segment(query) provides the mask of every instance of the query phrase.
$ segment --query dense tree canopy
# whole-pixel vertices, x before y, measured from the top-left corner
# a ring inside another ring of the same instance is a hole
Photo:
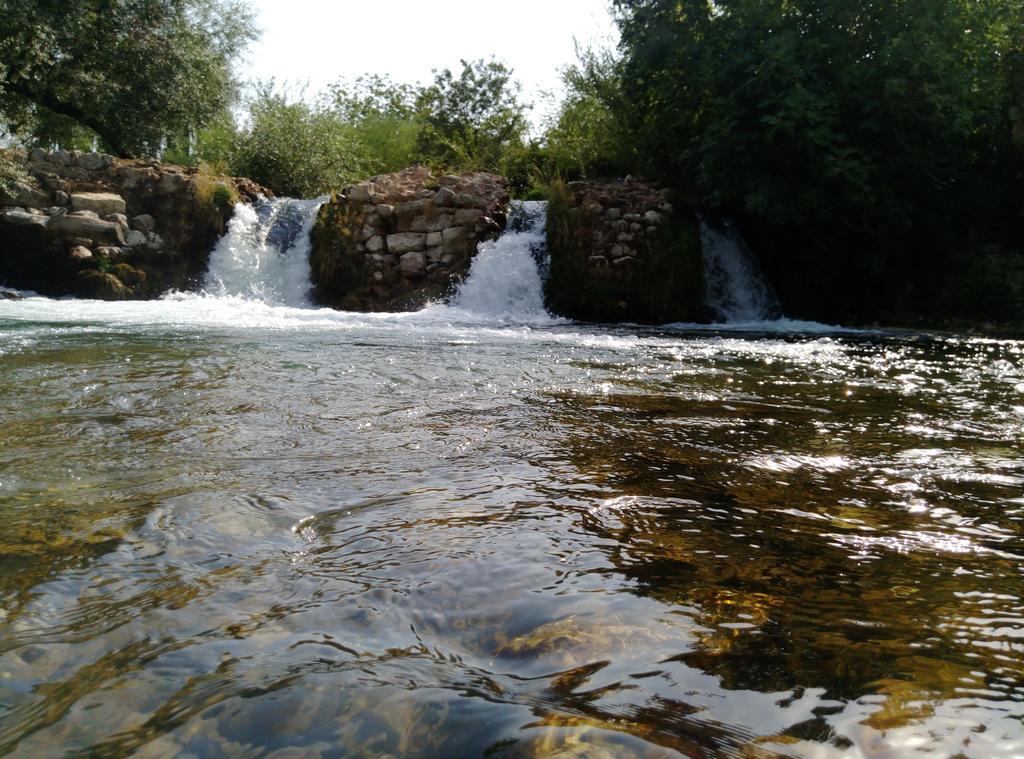
[[[462,70],[457,76],[447,69],[435,73],[434,83],[420,91],[415,105],[423,125],[417,143],[421,153],[427,160],[447,165],[497,169],[501,164],[505,152],[522,141],[527,131],[526,105],[519,101],[519,85],[512,77],[512,71],[498,61],[462,61]]]
[[[165,136],[184,133],[201,126],[225,111],[235,94],[230,62],[256,36],[251,14],[244,4],[236,0],[0,0],[0,114],[10,132],[25,136],[27,132],[45,140],[58,129],[68,130],[67,120],[92,130],[111,150],[123,155],[153,152]]]
[[[687,190],[697,202],[745,214],[762,233],[765,249],[775,248],[775,265],[802,268],[819,284],[834,285],[852,300],[870,298],[882,280],[919,271],[924,259],[978,242],[978,234],[1010,234],[1019,225],[1021,152],[1014,143],[1014,126],[1020,138],[1024,4],[1019,0],[716,0],[617,0],[622,34],[624,93],[634,105],[632,125],[648,170]]]

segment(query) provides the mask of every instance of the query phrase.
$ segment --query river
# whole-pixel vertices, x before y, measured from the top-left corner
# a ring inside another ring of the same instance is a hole
[[[1024,342],[956,335],[842,330],[784,321],[737,327],[590,327],[547,317],[527,271],[507,307],[484,315],[469,287],[462,300],[406,315],[352,314],[284,305],[222,291],[142,303],[0,299],[0,752],[28,756],[126,756],[859,757],[1024,755]]]

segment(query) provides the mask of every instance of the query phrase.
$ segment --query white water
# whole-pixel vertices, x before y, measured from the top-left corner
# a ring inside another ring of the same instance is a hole
[[[276,306],[308,307],[311,286],[309,261],[310,233],[324,198],[313,200],[277,199],[256,205],[238,204],[224,236],[211,254],[202,292],[217,297],[237,297]]]
[[[14,293],[20,300],[0,299],[0,318],[45,322],[74,329],[131,330],[146,326],[165,328],[308,330],[367,330],[448,336],[457,340],[473,340],[484,334],[504,336],[513,340],[535,340],[589,344],[595,340],[633,345],[647,329],[636,325],[622,325],[622,329],[599,337],[589,328],[574,329],[570,321],[549,315],[543,304],[543,281],[547,260],[545,241],[546,202],[513,202],[507,230],[498,240],[482,244],[464,283],[447,303],[434,303],[415,313],[351,313],[310,305],[309,234],[323,199],[298,201],[282,199],[255,206],[239,205],[226,233],[213,252],[202,290],[197,293],[172,293],[159,300],[110,302],[79,299],[54,300],[26,292]],[[733,311],[726,324],[672,324],[661,327],[685,331],[801,333],[828,334],[849,331],[834,326],[786,319],[753,307],[746,318]],[[571,327],[558,333],[534,328],[550,326]]]
[[[705,287],[705,303],[711,310],[716,321],[732,324],[752,325],[779,319],[782,314],[780,304],[773,290],[763,276],[755,256],[733,225],[727,221],[714,224],[701,217],[700,222],[700,233],[703,250]]]
[[[542,201],[514,201],[510,213],[509,229],[497,240],[481,244],[465,281],[447,309],[482,318],[487,321],[528,323],[549,322],[553,319],[545,308],[543,300],[543,282],[537,256],[546,256],[546,237],[545,230],[547,203]]]

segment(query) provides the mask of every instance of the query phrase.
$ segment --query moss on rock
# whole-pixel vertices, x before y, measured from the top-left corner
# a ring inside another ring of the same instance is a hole
[[[697,219],[691,209],[675,209],[666,190],[641,182],[556,184],[550,189],[547,228],[551,265],[545,293],[550,310],[561,315],[588,321],[607,322],[627,321],[656,324],[680,321],[696,321],[704,318],[701,244]]]

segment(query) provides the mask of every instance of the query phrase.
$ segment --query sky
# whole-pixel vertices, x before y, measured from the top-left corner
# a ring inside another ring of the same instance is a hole
[[[243,78],[263,80],[274,79],[296,95],[304,85],[307,99],[341,78],[350,80],[367,73],[389,74],[395,81],[413,84],[431,82],[433,69],[449,68],[456,73],[461,70],[460,59],[495,58],[512,68],[523,87],[523,101],[535,103],[531,119],[536,125],[552,107],[551,97],[560,94],[559,68],[575,62],[574,38],[583,48],[589,46],[610,48],[618,41],[607,0],[518,0],[514,3],[497,3],[478,0],[445,0],[441,3],[415,0],[253,0],[263,37],[254,45],[240,67]]]

